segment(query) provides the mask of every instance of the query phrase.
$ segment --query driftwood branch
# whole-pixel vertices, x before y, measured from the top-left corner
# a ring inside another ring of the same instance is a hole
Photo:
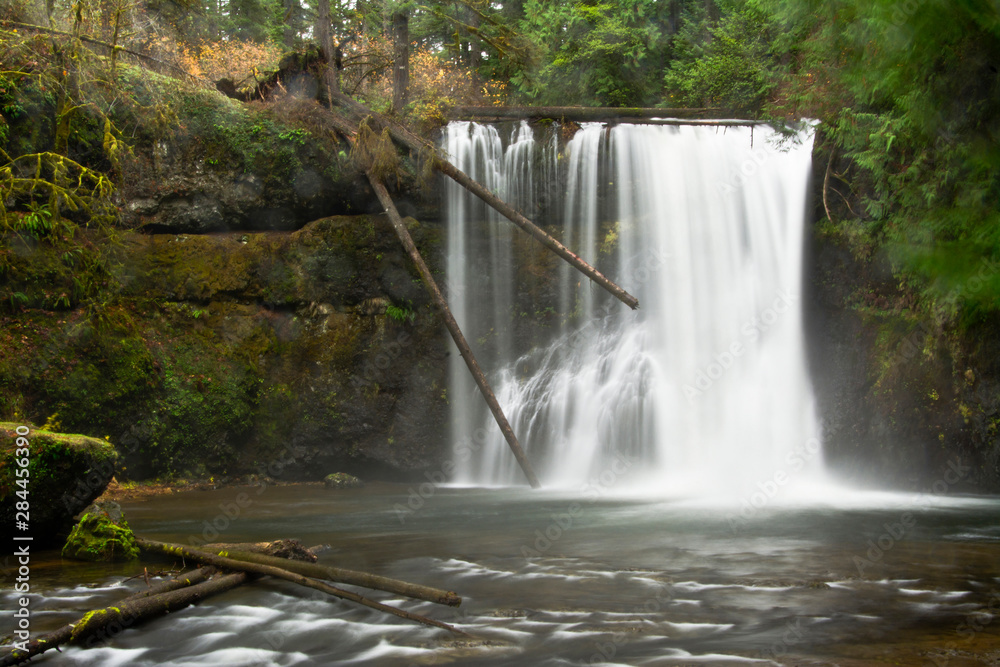
[[[247,581],[248,575],[241,572],[208,578],[212,568],[202,568],[126,598],[113,606],[90,612],[75,623],[64,626],[27,643],[27,651],[16,649],[0,658],[0,667],[19,664],[50,649],[66,644],[90,644],[133,625],[182,608],[216,594],[227,591]]]
[[[388,613],[424,624],[445,629],[460,635],[470,636],[465,632],[445,623],[420,615],[374,601],[352,592],[334,587],[302,575],[274,566],[240,561],[226,557],[194,550],[181,545],[160,542],[137,537],[137,545],[142,549],[159,552],[234,571],[275,577],[326,593],[332,596],[352,601],[367,607]]]
[[[456,593],[368,573],[308,562],[287,560],[263,554],[247,552],[222,551],[213,549],[216,553],[238,561],[276,566],[304,576],[373,589],[450,606],[459,606],[463,600]],[[208,544],[202,550],[208,550]]]
[[[390,131],[392,137],[414,151],[431,156],[432,164],[434,168],[457,182],[488,204],[538,241],[561,257],[575,268],[609,292],[632,309],[638,308],[638,300],[532,222],[522,214],[448,161],[437,156],[431,144],[400,125],[362,105],[345,95],[338,94],[333,97],[338,104],[352,113],[360,120],[366,118],[374,118]]]
[[[384,184],[370,169],[367,174],[373,188],[406,250],[417,267],[423,281],[438,308],[453,339],[460,353],[489,407],[500,429],[530,485],[534,488],[538,488],[540,483],[482,370],[479,365],[437,285],[405,226]]]

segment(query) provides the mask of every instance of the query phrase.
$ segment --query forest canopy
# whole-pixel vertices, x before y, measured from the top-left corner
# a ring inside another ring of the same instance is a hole
[[[901,294],[917,294],[923,307],[945,319],[974,321],[1000,309],[1000,182],[998,60],[1000,53],[1000,14],[995,3],[966,0],[826,0],[507,0],[76,0],[14,0],[0,11],[0,53],[6,65],[0,79],[0,168],[11,175],[32,155],[54,184],[59,169],[80,174],[80,188],[4,194],[13,205],[3,224],[36,235],[58,227],[61,212],[87,210],[100,220],[109,220],[108,190],[127,147],[116,113],[122,106],[115,60],[141,53],[165,73],[211,89],[223,78],[242,90],[252,90],[288,52],[317,45],[337,70],[339,89],[382,112],[393,111],[420,123],[444,121],[454,105],[543,105],[701,107],[715,115],[771,119],[818,118],[824,230],[846,242],[860,259],[889,263]],[[10,130],[31,109],[45,108],[51,124],[27,138]],[[172,122],[169,100],[153,114],[159,124]],[[81,124],[103,139],[80,145]],[[56,32],[32,32],[30,25]]]

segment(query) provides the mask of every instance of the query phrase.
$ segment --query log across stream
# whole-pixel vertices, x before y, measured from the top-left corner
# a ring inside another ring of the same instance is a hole
[[[852,493],[796,504],[776,496],[763,507],[741,514],[739,498],[730,504],[686,498],[622,496],[630,480],[608,479],[594,488],[557,490],[479,489],[374,484],[334,494],[317,486],[270,487],[229,524],[215,520],[240,489],[182,493],[124,506],[136,533],[163,541],[186,543],[201,540],[214,520],[221,535],[208,537],[229,542],[260,541],[281,532],[309,544],[331,544],[318,562],[460,592],[463,605],[452,607],[386,593],[370,593],[378,601],[438,619],[476,636],[473,640],[362,607],[271,578],[241,586],[138,628],[128,627],[90,649],[69,648],[42,658],[37,665],[389,665],[592,664],[739,664],[750,658],[793,664],[867,665],[888,655],[901,664],[988,664],[988,652],[1000,649],[1000,627],[983,613],[998,599],[1000,502],[995,499]],[[32,632],[43,633],[75,620],[84,611],[112,604],[122,596],[121,580],[136,573],[136,565],[107,567],[61,562],[55,553],[33,564]],[[0,609],[13,609],[10,586],[0,591]],[[0,613],[0,635],[11,634],[11,616]],[[136,579],[125,586],[133,591],[146,585]]]

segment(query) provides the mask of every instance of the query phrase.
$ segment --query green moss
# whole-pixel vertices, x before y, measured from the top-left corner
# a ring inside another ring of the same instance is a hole
[[[98,504],[91,506],[74,527],[62,550],[63,557],[79,560],[109,562],[135,560],[139,555],[139,550],[133,533],[117,505],[113,503]],[[112,505],[110,512],[104,508],[108,505]]]
[[[102,492],[114,474],[118,454],[109,442],[79,435],[59,434],[28,427],[28,456],[17,456],[17,427],[26,424],[0,422],[0,519],[11,526],[15,519],[15,501],[26,499],[15,495],[24,488],[18,485],[18,479],[31,481],[29,485],[32,526],[45,532],[44,540],[61,539],[72,522],[72,517]],[[18,478],[15,473],[20,467],[17,460],[27,458],[28,478]]]
[[[71,635],[71,641],[81,636],[86,635],[89,631],[91,624],[101,625],[104,621],[108,611],[101,609],[87,612],[73,628]]]

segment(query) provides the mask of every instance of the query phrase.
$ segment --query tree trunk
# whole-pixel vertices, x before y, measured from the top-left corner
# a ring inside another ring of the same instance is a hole
[[[283,45],[286,50],[292,50],[295,46],[295,39],[298,33],[298,16],[301,10],[298,0],[282,0],[283,12]]]
[[[99,4],[100,22],[100,35],[103,40],[109,40],[111,36],[111,18],[116,9],[112,0],[100,0]]]
[[[156,551],[176,557],[180,557],[226,569],[252,574],[271,576],[321,591],[330,595],[355,602],[364,606],[428,625],[445,629],[457,634],[468,636],[465,632],[445,623],[414,613],[379,603],[352,592],[334,587],[315,580],[275,566],[244,562],[225,557],[190,549],[181,545],[158,542],[137,537],[136,542],[141,549]]]
[[[373,589],[450,606],[459,606],[463,600],[456,593],[362,572],[308,562],[287,560],[259,553],[232,551],[226,550],[225,557],[244,562],[275,566],[305,576]],[[205,545],[202,549],[206,551],[213,545]]]
[[[317,7],[317,17],[316,32],[320,47],[326,61],[326,65],[323,69],[323,84],[327,91],[327,97],[331,106],[335,95],[339,93],[339,80],[334,70],[334,48],[331,30],[330,0],[319,0]]]
[[[48,650],[67,643],[92,645],[116,635],[123,629],[144,621],[182,608],[216,594],[227,591],[245,582],[249,576],[242,572],[206,579],[211,568],[203,568],[161,584],[154,588],[126,598],[115,605],[88,613],[75,624],[70,624],[27,643],[26,651],[16,649],[0,659],[0,667],[18,664]]]
[[[401,241],[416,265],[423,281],[440,312],[448,329],[479,388],[519,465],[533,488],[540,488],[540,483],[484,375],[437,285],[408,232],[382,181],[369,170],[368,177],[379,199],[386,211]]]
[[[409,18],[408,11],[404,10],[393,13],[392,18],[393,63],[393,111],[399,115],[408,100],[409,68],[409,33],[408,26]]]
[[[469,58],[468,63],[470,68],[473,72],[473,76],[478,80],[479,74],[479,68],[481,64],[481,48],[475,35],[470,36],[468,44],[469,52]],[[481,22],[480,16],[474,12],[470,17],[469,23],[473,27],[479,29]]]
[[[613,282],[550,235],[530,221],[526,217],[448,161],[436,156],[433,146],[400,125],[376,113],[345,95],[337,95],[337,101],[360,118],[369,117],[376,119],[389,129],[392,136],[418,154],[430,155],[435,169],[448,176],[470,191],[573,266],[631,308],[636,309],[639,304],[637,299]]]

